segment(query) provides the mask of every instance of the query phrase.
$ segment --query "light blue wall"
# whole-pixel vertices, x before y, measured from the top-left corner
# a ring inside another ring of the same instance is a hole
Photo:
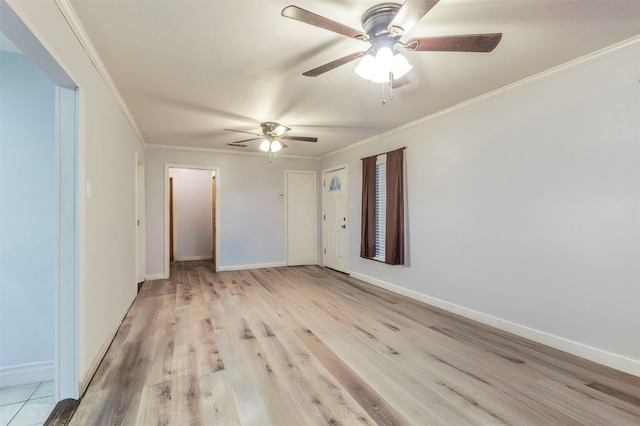
[[[54,361],[54,323],[56,228],[55,143],[55,84],[22,54],[0,52],[0,369],[23,364]]]

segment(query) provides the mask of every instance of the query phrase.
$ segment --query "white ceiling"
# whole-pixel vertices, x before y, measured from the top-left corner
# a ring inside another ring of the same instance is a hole
[[[130,110],[147,143],[178,146],[238,150],[225,144],[246,138],[243,134],[223,131],[227,128],[257,132],[261,121],[277,121],[292,128],[290,135],[319,137],[318,143],[292,142],[283,154],[319,156],[452,106],[615,43],[640,34],[640,0],[441,0],[402,40],[418,36],[503,32],[502,41],[492,53],[408,52],[404,55],[415,66],[409,75],[411,83],[394,91],[395,99],[382,106],[382,86],[360,79],[354,72],[356,61],[314,78],[301,76],[303,72],[350,53],[365,50],[368,44],[282,17],[279,11],[292,3],[360,30],[360,15],[379,0],[310,0],[106,1],[72,0],[71,4]],[[257,151],[258,141],[254,143],[247,151]]]

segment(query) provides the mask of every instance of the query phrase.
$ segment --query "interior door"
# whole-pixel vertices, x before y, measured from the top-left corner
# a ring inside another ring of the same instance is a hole
[[[348,226],[347,203],[348,199],[347,194],[347,172],[345,167],[323,173],[323,262],[324,266],[343,272],[348,273]]]
[[[316,171],[286,171],[286,196],[287,262],[288,266],[317,264],[317,202]]]

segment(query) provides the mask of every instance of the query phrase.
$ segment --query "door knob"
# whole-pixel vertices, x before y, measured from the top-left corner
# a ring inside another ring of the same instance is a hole
[[[341,225],[342,228],[345,229],[346,229],[346,224]]]

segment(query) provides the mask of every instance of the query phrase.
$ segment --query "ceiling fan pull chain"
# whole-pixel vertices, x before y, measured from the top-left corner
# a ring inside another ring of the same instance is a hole
[[[388,98],[390,101],[394,99],[393,94],[393,76],[392,72],[389,72],[389,83],[388,81],[389,87],[389,98]],[[382,83],[382,106],[386,105],[385,88],[387,83]]]
[[[382,104],[383,106],[386,105],[385,92],[385,83],[383,83],[381,84],[382,88]]]

